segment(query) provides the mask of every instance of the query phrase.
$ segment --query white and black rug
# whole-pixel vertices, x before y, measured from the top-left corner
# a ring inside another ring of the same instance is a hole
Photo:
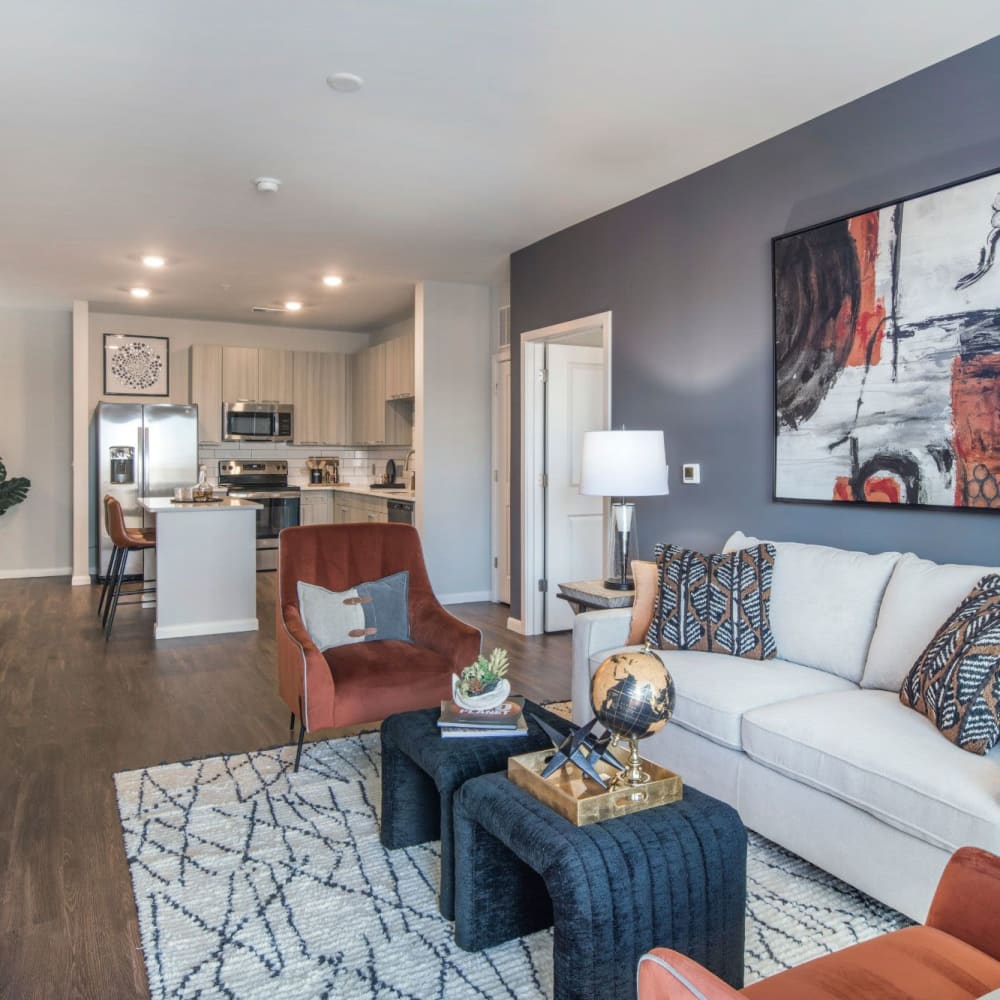
[[[115,779],[152,997],[307,998],[448,998],[545,998],[551,996],[551,932],[544,932],[477,954],[464,953],[453,943],[452,926],[437,913],[438,843],[388,853],[379,844],[377,820],[381,776],[377,733],[305,745],[300,773],[291,774],[294,747],[168,765],[118,774]],[[906,924],[906,919],[763,839],[752,834],[748,865],[747,982]]]

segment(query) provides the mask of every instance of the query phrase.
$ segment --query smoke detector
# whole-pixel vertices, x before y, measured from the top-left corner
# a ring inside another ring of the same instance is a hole
[[[279,189],[282,183],[280,179],[263,176],[256,178],[253,182],[258,193],[276,193]]]

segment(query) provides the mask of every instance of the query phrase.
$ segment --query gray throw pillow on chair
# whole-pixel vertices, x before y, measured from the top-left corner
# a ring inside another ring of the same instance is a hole
[[[300,580],[297,585],[300,615],[311,638],[320,651],[357,642],[394,639],[406,641],[410,639],[408,619],[408,571],[403,571],[378,580],[362,583],[344,592],[336,592]]]

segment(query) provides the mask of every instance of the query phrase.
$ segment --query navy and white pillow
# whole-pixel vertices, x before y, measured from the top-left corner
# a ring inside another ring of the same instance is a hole
[[[981,755],[986,754],[1000,741],[1000,575],[992,574],[983,577],[939,630],[908,673],[900,691],[900,701],[928,717],[945,737],[964,750]]]
[[[713,652],[754,659],[770,659],[776,655],[776,646],[769,619],[770,592],[775,554],[775,547],[767,542],[732,552],[708,555],[671,545],[657,545],[656,556],[659,567],[659,586],[647,638],[649,645],[656,648]]]
[[[319,651],[357,642],[393,639],[410,641],[408,618],[408,571],[403,571],[375,581],[362,583],[344,592],[334,592],[322,587],[301,581],[297,582],[299,609],[305,626]]]

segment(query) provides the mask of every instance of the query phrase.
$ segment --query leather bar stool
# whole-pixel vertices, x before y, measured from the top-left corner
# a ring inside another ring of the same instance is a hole
[[[107,641],[110,637],[115,616],[122,592],[128,556],[132,552],[154,548],[156,542],[154,529],[131,529],[126,526],[123,510],[118,500],[109,495],[104,498],[106,525],[113,547],[99,609],[100,614],[103,605],[102,623]],[[126,595],[140,598],[144,595],[155,593],[155,588],[142,587],[125,591]],[[133,600],[122,603],[139,603]]]

